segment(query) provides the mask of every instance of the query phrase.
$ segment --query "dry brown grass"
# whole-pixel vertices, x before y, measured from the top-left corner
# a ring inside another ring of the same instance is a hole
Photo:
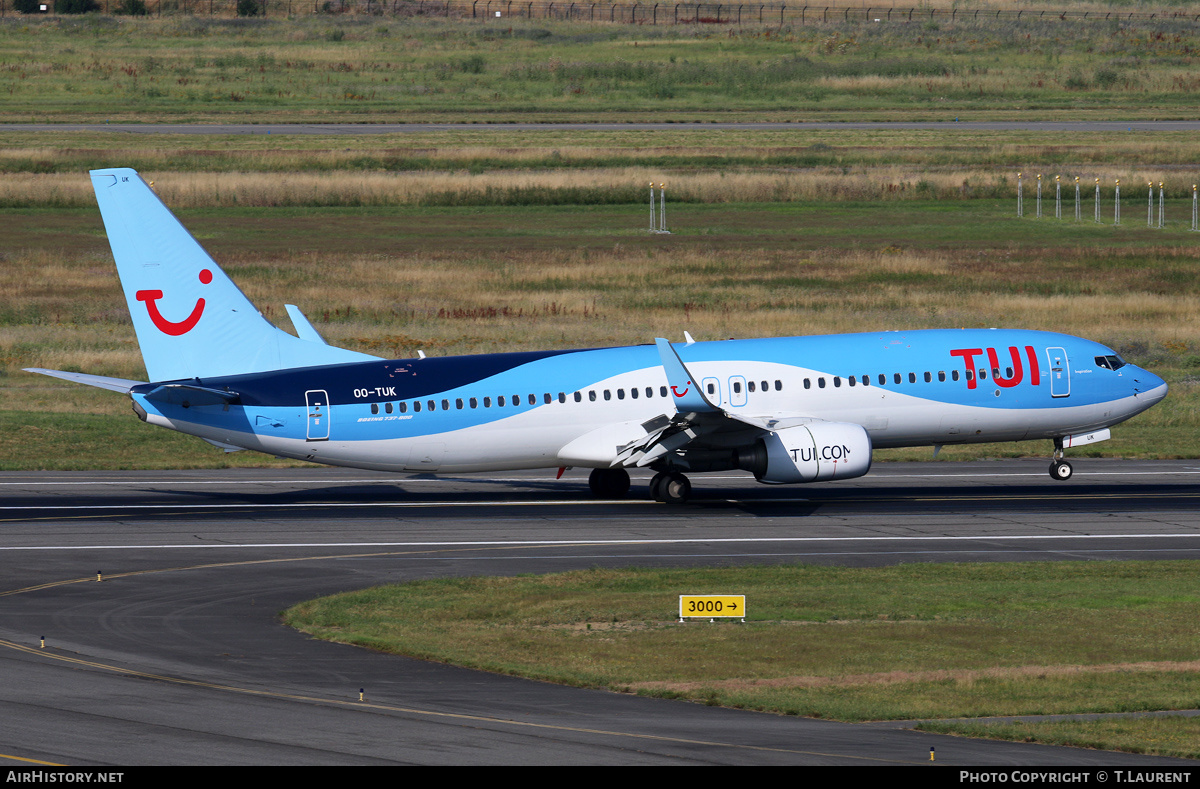
[[[465,171],[355,172],[312,173],[212,172],[184,173],[165,171],[142,172],[167,204],[175,208],[206,207],[367,206],[571,203],[583,199],[602,201],[608,196],[634,203],[644,191],[648,202],[650,182],[666,184],[668,202],[737,203],[942,199],[966,198],[984,195],[1015,199],[1016,173],[992,169],[882,166],[850,168],[821,167],[788,172],[737,170],[685,174],[648,167],[548,170],[509,170],[474,174]],[[1200,171],[1108,167],[1060,172],[1043,171],[1043,199],[1054,198],[1053,175],[1063,176],[1064,200],[1073,200],[1073,177],[1080,174],[1089,212],[1095,177],[1101,178],[1103,200],[1111,202],[1115,180],[1120,178],[1123,199],[1145,198],[1147,182],[1168,181],[1173,194],[1190,193],[1190,184],[1200,180]],[[14,173],[0,180],[0,205],[86,207],[95,205],[90,181],[75,174]],[[1025,171],[1025,197],[1032,200],[1036,192],[1036,170]],[[1138,206],[1133,201],[1125,206],[1131,211]]]

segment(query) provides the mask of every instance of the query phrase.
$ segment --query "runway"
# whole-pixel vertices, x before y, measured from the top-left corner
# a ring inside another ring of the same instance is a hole
[[[856,725],[761,714],[537,683],[313,641],[277,623],[277,612],[302,599],[386,582],[453,575],[539,573],[594,566],[725,564],[801,561],[864,566],[920,561],[1200,558],[1200,462],[1080,460],[1071,482],[1051,481],[1044,460],[967,463],[884,464],[862,479],[816,486],[766,487],[743,475],[696,475],[694,501],[679,510],[645,500],[599,501],[591,498],[583,473],[536,472],[454,478],[402,477],[334,469],[0,474],[0,659],[7,682],[0,684],[0,764],[137,765],[188,764],[926,764],[933,746],[940,765],[1146,765],[1169,760],[1014,743],[996,743],[916,733],[899,725]]]

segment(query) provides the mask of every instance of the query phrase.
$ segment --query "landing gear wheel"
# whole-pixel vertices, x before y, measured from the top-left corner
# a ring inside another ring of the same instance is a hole
[[[674,505],[682,505],[689,499],[691,487],[690,482],[685,475],[676,472],[668,474],[665,480],[659,484],[660,500],[667,504]]]
[[[649,492],[652,500],[661,502],[665,501],[663,487],[671,475],[665,472],[658,472],[651,480],[649,484]]]
[[[594,469],[589,476],[589,485],[592,493],[596,498],[615,499],[624,498],[630,489],[630,479],[627,471],[622,468],[610,469]]]
[[[1070,463],[1062,459],[1054,459],[1050,465],[1049,472],[1051,477],[1061,481],[1069,479],[1072,475],[1073,469]]]

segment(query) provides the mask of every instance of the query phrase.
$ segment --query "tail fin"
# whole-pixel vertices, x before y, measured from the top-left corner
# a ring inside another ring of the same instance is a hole
[[[91,171],[91,178],[150,381],[160,381],[259,372],[296,367],[344,363],[379,358],[298,338],[271,325],[242,293],[133,169],[118,168]]]

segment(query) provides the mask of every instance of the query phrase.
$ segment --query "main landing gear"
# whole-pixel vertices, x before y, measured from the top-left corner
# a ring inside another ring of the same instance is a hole
[[[626,496],[630,488],[630,478],[628,472],[621,468],[608,468],[606,469],[594,469],[589,476],[589,485],[592,493],[596,498],[611,499],[620,499]]]
[[[1056,438],[1054,455],[1049,468],[1049,473],[1052,478],[1060,481],[1064,481],[1070,478],[1073,473],[1073,469],[1070,463],[1065,460],[1063,456],[1062,438]]]
[[[683,504],[689,499],[691,488],[690,482],[684,474],[677,472],[660,472],[651,479],[649,489],[651,498],[657,501],[675,505]],[[610,499],[620,499],[625,497],[630,489],[630,478],[628,472],[620,468],[594,469],[589,476],[589,486],[593,495],[597,498]]]
[[[681,505],[685,503],[690,495],[691,487],[690,482],[684,474],[677,472],[659,472],[651,480],[649,487],[651,498],[657,501],[673,505]]]

